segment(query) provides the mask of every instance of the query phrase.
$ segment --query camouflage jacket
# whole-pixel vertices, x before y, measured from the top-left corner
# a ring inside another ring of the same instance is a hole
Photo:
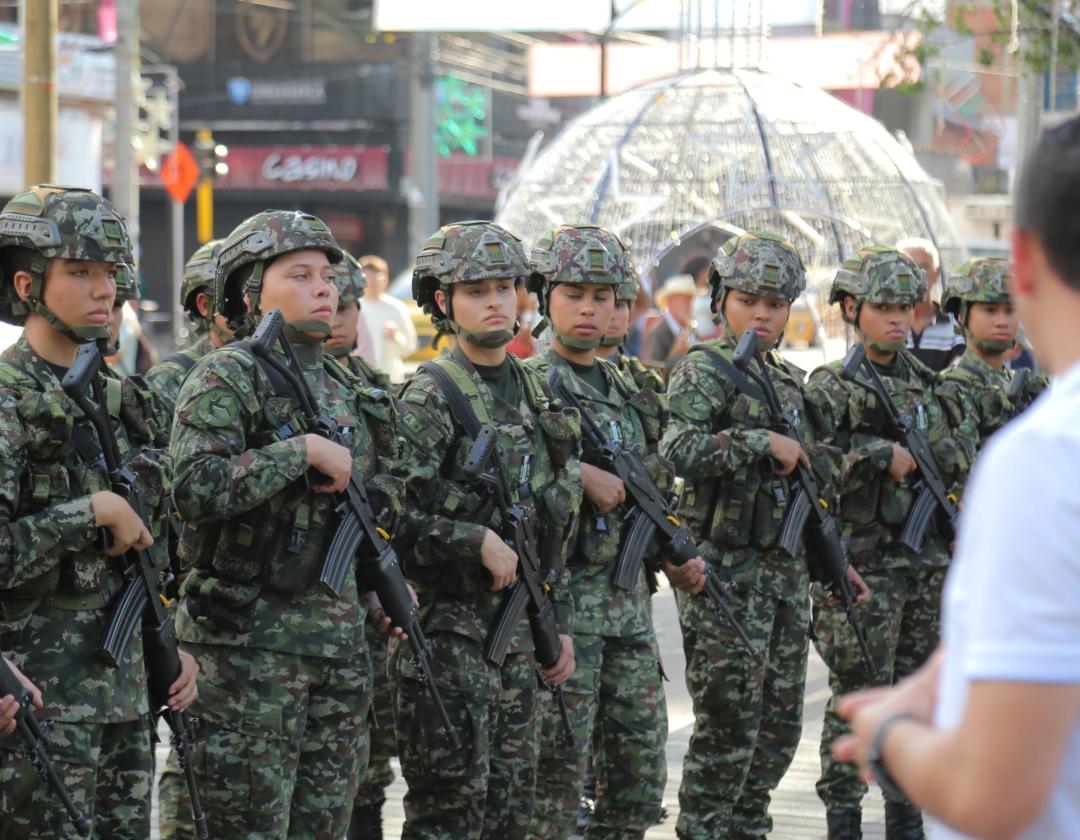
[[[93,546],[98,532],[89,496],[111,488],[106,472],[97,462],[101,445],[93,426],[61,389],[58,372],[36,354],[23,336],[3,354],[0,370],[0,536],[0,647],[42,688],[46,702],[60,720],[102,722],[133,720],[147,710],[140,630],[137,626],[125,661],[113,669],[97,655],[108,620],[108,607],[124,586],[123,558],[110,558]],[[121,460],[137,475],[137,491],[152,519],[147,525],[156,542],[150,550],[162,569],[166,568],[163,504],[168,494],[167,429],[161,406],[137,376],[123,381],[106,377],[106,390]]]
[[[850,561],[862,572],[919,565],[943,567],[950,561],[946,540],[935,535],[928,539],[919,557],[900,545],[899,536],[915,497],[910,480],[898,483],[887,474],[893,457],[893,440],[885,435],[886,423],[876,396],[839,378],[840,362],[833,362],[812,372],[809,384],[810,399],[819,406],[833,443],[845,452],[841,484],[841,510]],[[957,490],[972,461],[973,441],[950,430],[944,410],[934,394],[935,373],[907,351],[901,351],[890,369],[878,369],[901,415],[914,418],[916,427],[925,431],[947,487]]]
[[[612,636],[640,635],[650,629],[652,624],[645,564],[633,591],[626,591],[612,585],[611,578],[629,523],[625,515],[634,503],[629,500],[603,517],[597,516],[589,500],[584,500],[577,536],[567,559],[571,574],[571,591],[574,604],[575,632]],[[549,348],[541,355],[530,359],[525,363],[550,383],[552,371],[558,371],[563,383],[587,412],[607,442],[620,442],[643,457],[651,477],[664,495],[670,494],[674,479],[674,471],[670,463],[655,453],[667,414],[666,398],[653,391],[639,391],[630,379],[613,364],[601,359],[596,359],[607,383],[608,393],[603,395],[578,376],[568,362],[553,349]],[[646,553],[646,560],[656,559],[660,543],[654,538]],[[585,461],[590,454],[585,444]]]
[[[181,386],[186,376],[200,359],[216,348],[208,334],[204,335],[192,345],[160,360],[147,371],[145,378],[148,384],[158,395],[165,404],[171,418]],[[182,357],[190,363],[185,365],[176,357]]]
[[[339,357],[338,361],[342,363],[367,386],[392,393],[394,389],[388,375],[380,371],[360,356],[351,354],[343,357]]]
[[[957,364],[940,373],[935,391],[945,410],[951,426],[969,437],[975,437],[979,449],[990,436],[1023,410],[1047,388],[1049,382],[1044,375],[1033,377],[1015,403],[1008,398],[1008,391],[1015,375],[1012,370],[993,368],[969,347]]]
[[[310,656],[349,658],[362,649],[366,600],[360,597],[355,576],[349,576],[340,598],[326,592],[316,581],[338,521],[331,495],[313,493],[307,485],[307,448],[302,432],[306,424],[289,397],[277,395],[264,370],[241,343],[210,352],[188,375],[178,397],[171,443],[175,466],[173,499],[185,523],[182,560],[191,570],[183,585],[177,625],[181,638],[187,641],[252,647]],[[375,511],[401,509],[398,485],[382,473],[398,454],[399,441],[393,432],[394,406],[388,394],[369,390],[340,365],[311,346],[294,345],[304,374],[323,412],[348,432],[356,471],[365,478]]]
[[[620,350],[609,360],[617,364],[622,372],[630,376],[638,391],[652,390],[659,394],[665,394],[665,385],[662,373],[657,369],[648,367],[637,357],[625,353]]]
[[[707,559],[721,574],[777,598],[796,600],[805,598],[810,583],[802,550],[793,558],[776,545],[791,494],[787,479],[776,476],[771,451],[769,414],[764,403],[740,390],[706,353],[692,350],[675,366],[668,388],[671,417],[659,451],[671,460],[685,483],[680,512]],[[828,494],[839,467],[835,452],[821,443],[822,431],[816,408],[805,399],[802,372],[773,351],[765,355],[775,389],[786,408],[796,419],[797,429],[824,492]],[[725,336],[703,344],[730,361],[735,345]]]
[[[408,504],[402,527],[402,544],[411,547],[403,559],[408,577],[417,589],[425,630],[455,632],[477,641],[484,641],[499,612],[504,593],[491,591],[491,576],[482,565],[480,551],[487,527],[498,533],[501,517],[486,489],[466,479],[461,468],[475,440],[458,427],[446,398],[431,375],[421,370],[403,388],[400,404],[402,423],[418,444],[414,459],[401,469],[407,485]],[[561,633],[571,632],[574,608],[569,598],[569,576],[564,560],[581,502],[581,481],[578,457],[580,428],[576,412],[564,411],[549,400],[543,382],[519,360],[508,355],[506,364],[512,365],[522,397],[518,406],[511,406],[495,397],[461,351],[437,361],[443,365],[456,364],[469,379],[478,414],[485,411],[498,429],[502,475],[524,504],[534,506],[539,518],[541,557],[546,573],[557,581],[551,593]],[[533,649],[526,621],[522,622],[510,651],[524,651]]]

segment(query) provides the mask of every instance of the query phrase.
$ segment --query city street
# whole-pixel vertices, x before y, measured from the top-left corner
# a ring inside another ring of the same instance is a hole
[[[823,710],[828,697],[827,671],[811,647],[804,717],[803,737],[798,753],[773,802],[774,831],[770,836],[779,840],[817,840],[826,836],[824,810],[813,789],[819,770],[818,748]],[[668,781],[664,803],[668,815],[665,821],[648,832],[646,840],[672,840],[675,836],[674,826],[678,813],[678,790],[683,759],[694,724],[691,703],[683,678],[684,662],[673,591],[665,587],[654,597],[654,615],[665,668],[671,681],[666,684],[669,716]],[[384,832],[387,840],[398,840],[404,817],[401,802],[405,787],[399,773],[388,793],[388,801],[384,811]],[[880,840],[884,835],[880,793],[873,786],[864,803],[864,840]],[[167,751],[164,746],[159,746],[159,769]]]

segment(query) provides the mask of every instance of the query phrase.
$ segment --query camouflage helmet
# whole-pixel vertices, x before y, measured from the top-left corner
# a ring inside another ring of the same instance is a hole
[[[968,260],[947,276],[942,293],[942,310],[963,321],[964,305],[977,302],[988,303],[1011,302],[1012,298],[1008,283],[1012,275],[1010,262],[1003,258],[985,257]]]
[[[0,320],[17,325],[24,324],[28,313],[33,310],[46,319],[53,327],[73,341],[82,342],[109,338],[106,325],[73,328],[61,321],[44,303],[44,284],[48,259],[85,260],[127,266],[133,265],[132,248],[125,221],[109,202],[93,191],[82,188],[45,184],[32,187],[11,199],[0,212],[0,257],[8,248],[25,247],[36,255],[26,269],[32,279],[30,293],[26,301],[18,299],[11,277],[3,277],[5,288],[0,291]]]
[[[344,259],[334,266],[334,283],[339,293],[339,304],[360,303],[367,285],[367,278],[359,261],[350,253],[344,251]]]
[[[924,273],[917,263],[903,251],[883,246],[869,246],[861,248],[858,257],[845,260],[835,275],[830,291],[829,303],[839,303],[849,294],[860,304],[867,302],[890,304],[914,304],[925,299],[928,289]]]
[[[1010,349],[1015,345],[1015,339],[975,338],[968,326],[968,314],[972,303],[1012,303],[1012,298],[1009,285],[1012,275],[1011,265],[1008,259],[985,257],[968,260],[947,277],[943,287],[942,309],[956,318],[967,339],[972,342],[981,350],[987,353],[1001,353]]]
[[[139,280],[133,268],[125,264],[117,266],[116,281],[116,293],[113,305],[123,304],[129,301],[137,302],[141,301],[141,290]]]
[[[416,258],[412,281],[412,291],[415,301],[430,318],[438,331],[448,333],[459,333],[450,311],[444,314],[435,300],[435,292],[441,289],[449,297],[450,286],[460,283],[472,283],[490,279],[513,279],[516,283],[528,274],[524,249],[520,239],[493,222],[474,219],[444,226],[429,238]],[[490,334],[465,336],[483,346],[488,343],[499,347],[514,337],[507,329]]]
[[[213,309],[213,298],[218,254],[223,240],[218,239],[210,241],[200,246],[191,256],[185,265],[180,294],[180,303],[192,320],[199,324],[206,320],[199,312],[196,305],[196,293],[203,290],[211,298],[211,313]]]
[[[595,348],[601,340],[583,339],[564,335],[555,330],[549,319],[549,300],[552,288],[560,284],[600,284],[616,287],[628,280],[636,280],[637,275],[628,251],[619,238],[612,232],[594,225],[561,225],[542,235],[533,247],[529,260],[528,290],[536,295],[542,319],[532,333],[537,337],[549,324],[556,339],[572,349],[587,350]]]
[[[315,216],[300,211],[268,210],[253,215],[239,224],[222,242],[218,253],[214,292],[215,309],[224,316],[237,337],[241,337],[253,328],[261,314],[259,306],[264,270],[270,260],[287,253],[304,250],[317,250],[325,252],[331,264],[338,264],[343,258],[343,252],[327,225]],[[239,271],[249,266],[251,271],[241,285]],[[243,299],[246,293],[248,303],[246,307]]]
[[[640,291],[640,283],[635,274],[634,278],[627,279],[619,283],[616,288],[615,297],[617,302],[626,302],[632,305],[638,298]]]
[[[712,310],[718,314],[722,309],[722,298],[725,290],[738,290],[749,294],[781,298],[794,302],[806,287],[805,269],[800,256],[794,245],[783,237],[767,232],[753,231],[731,237],[722,245],[712,263],[709,274]]]

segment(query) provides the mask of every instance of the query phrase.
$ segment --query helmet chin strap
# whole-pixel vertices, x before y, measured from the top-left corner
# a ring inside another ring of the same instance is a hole
[[[335,358],[340,359],[348,357],[351,352],[351,348],[346,344],[342,344],[325,347],[325,352]]]
[[[621,335],[616,335],[610,336],[606,334],[600,339],[598,346],[604,348],[619,347],[626,343],[629,337],[629,332],[625,332]]]
[[[303,320],[284,324],[284,332],[291,342],[311,346],[320,345],[332,336],[332,327],[324,321],[316,320]]]

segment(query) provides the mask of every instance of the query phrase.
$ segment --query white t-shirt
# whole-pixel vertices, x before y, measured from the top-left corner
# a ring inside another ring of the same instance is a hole
[[[971,682],[985,680],[1025,683],[1080,684],[1080,399],[1080,364],[1075,365],[1023,416],[997,434],[983,450],[967,490],[955,558],[945,587],[943,621],[945,653],[934,726],[944,729],[956,726],[962,718]],[[1046,809],[1018,840],[1075,840],[1080,837],[1080,721],[1073,721],[1063,766]],[[930,836],[935,840],[957,840],[964,836],[935,823]]]
[[[370,333],[373,342],[374,356],[373,363],[376,368],[386,373],[393,383],[402,383],[405,378],[405,369],[403,359],[415,351],[417,346],[417,336],[408,310],[404,303],[389,294],[385,294],[376,301],[366,297],[362,300],[361,315]],[[387,339],[384,333],[386,323],[394,323],[397,328],[394,339]]]

